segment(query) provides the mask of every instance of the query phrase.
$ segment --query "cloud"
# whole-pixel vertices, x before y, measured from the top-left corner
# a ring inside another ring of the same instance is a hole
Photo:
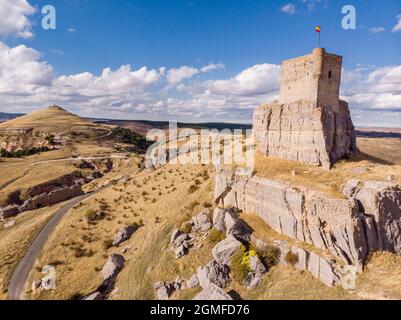
[[[302,0],[303,4],[305,4],[307,7],[308,11],[314,11],[317,5],[323,2],[323,0]]]
[[[374,34],[381,33],[386,31],[386,29],[382,27],[372,27],[370,30],[371,33]]]
[[[45,62],[40,62],[40,53],[35,50],[24,45],[20,45],[10,49],[6,44],[0,42],[0,93],[17,94],[21,92],[25,93],[37,87],[46,86],[50,85],[53,78],[53,68]]]
[[[181,66],[183,67],[170,69],[167,74],[167,81],[171,84],[176,84],[186,79],[190,78],[199,73],[199,70],[196,68],[185,66]]]
[[[167,79],[168,83],[173,84],[177,84],[183,81],[183,80],[191,78],[196,75],[200,73],[205,73],[210,72],[214,70],[224,68],[224,65],[220,63],[219,64],[215,64],[211,63],[199,69],[194,67],[184,66],[183,66],[179,68],[173,68],[168,71],[166,79]]]
[[[296,9],[294,4],[290,3],[287,4],[282,7],[281,7],[280,11],[284,13],[289,14],[291,15],[295,13],[295,9]]]
[[[245,70],[240,73],[231,79],[225,80],[217,80],[210,82],[209,89],[213,94],[244,96],[251,96],[267,94],[278,90],[280,81],[280,66],[271,64],[259,64]]]
[[[75,30],[77,29],[72,28],[68,28],[67,31],[68,32],[72,33],[77,31]]]
[[[35,8],[30,5],[26,0],[1,0],[0,11],[0,36],[9,36],[11,35],[23,38],[32,38],[33,34],[31,30],[32,26],[29,17],[35,13]]]
[[[401,31],[401,14],[397,16],[398,20],[398,22],[394,28],[393,27],[392,32],[397,32]]]
[[[215,64],[211,63],[211,64],[205,66],[200,69],[201,72],[205,73],[218,69],[223,69],[224,67],[225,66],[221,63]]]

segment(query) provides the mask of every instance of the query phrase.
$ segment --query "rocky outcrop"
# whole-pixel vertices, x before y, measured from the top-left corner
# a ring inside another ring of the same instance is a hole
[[[65,201],[80,195],[84,193],[80,185],[75,185],[70,187],[66,187],[54,190],[48,193],[44,193],[36,196],[25,201],[19,208],[20,212],[28,211],[33,210],[44,207],[53,205],[63,201]]]
[[[389,182],[370,181],[363,183],[353,179],[347,182],[343,189],[344,194],[356,199],[358,203],[366,239],[368,250],[372,251],[383,250],[392,252],[401,253],[401,188],[396,184]]]
[[[220,242],[213,248],[212,253],[213,256],[216,261],[221,264],[228,265],[228,267],[231,263],[231,260],[236,253],[237,253],[241,246],[241,242],[237,240],[231,235],[230,234],[227,238]]]
[[[106,263],[103,267],[101,272],[103,276],[104,282],[103,282],[105,286],[107,286],[112,282],[113,282],[120,271],[121,271],[125,264],[125,260],[123,256],[116,254],[111,254],[108,259]]]
[[[250,241],[252,230],[243,220],[239,219],[238,212],[234,208],[226,209],[220,208],[216,208],[213,215],[213,225],[215,229],[226,234],[228,236],[230,235],[237,239],[237,240],[246,242]]]
[[[260,106],[255,110],[253,123],[254,127],[255,141],[260,152],[268,156],[299,161],[306,164],[319,165],[329,169],[333,163],[342,158],[347,157],[353,152],[356,152],[356,138],[347,102],[340,101],[340,112],[333,112],[329,107],[322,108],[318,106],[310,101],[298,101],[286,104],[281,104],[277,101],[270,104]]]
[[[233,298],[229,295],[221,288],[215,285],[210,285],[208,288],[204,289],[197,295],[195,297],[193,300],[200,300],[204,301],[211,300],[233,300]]]
[[[313,245],[317,248],[327,250],[346,264],[355,265],[361,270],[371,248],[389,251],[401,253],[399,245],[400,219],[400,198],[401,192],[399,186],[378,184],[373,182],[367,182],[355,197],[344,199],[334,198],[325,194],[306,189],[301,190],[284,183],[253,176],[236,175],[234,171],[227,169],[218,169],[216,179],[215,196],[222,206],[228,207],[233,206],[245,212],[252,212],[260,216],[273,229],[291,238],[300,240]],[[376,245],[372,236],[367,230],[372,229],[377,225],[381,239]],[[369,214],[376,217],[373,222]],[[220,196],[224,194],[224,199]]]
[[[2,208],[0,208],[0,220],[6,219],[17,215],[20,211],[20,209],[18,205],[9,205],[9,206]]]
[[[213,260],[208,264],[197,269],[197,278],[199,283],[202,288],[208,288],[212,284],[216,285],[222,288],[226,287],[230,283],[229,271],[230,271],[227,265],[221,264]]]
[[[137,229],[133,226],[125,226],[125,227],[116,233],[113,243],[113,246],[118,246],[122,243],[126,241],[134,234]]]

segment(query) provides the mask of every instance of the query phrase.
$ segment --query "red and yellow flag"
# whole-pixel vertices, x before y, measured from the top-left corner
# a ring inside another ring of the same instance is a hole
[[[321,31],[321,27],[319,26],[318,25],[315,29],[316,32],[320,33]]]

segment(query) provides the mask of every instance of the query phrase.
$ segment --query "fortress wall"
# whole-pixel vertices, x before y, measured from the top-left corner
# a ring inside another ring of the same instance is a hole
[[[317,100],[318,84],[318,80],[320,72],[320,67],[321,63],[318,58],[312,55],[308,55],[306,56],[289,60],[283,62],[281,68],[280,102],[282,104],[290,103],[299,100],[306,100],[315,101]]]
[[[334,112],[339,112],[339,97],[340,91],[341,75],[342,57],[333,54],[323,53],[322,65],[321,67],[318,88],[318,97],[317,106],[331,107]]]

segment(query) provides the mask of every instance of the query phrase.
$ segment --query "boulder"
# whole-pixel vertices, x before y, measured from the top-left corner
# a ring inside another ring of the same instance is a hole
[[[222,288],[226,287],[230,281],[229,272],[229,268],[225,265],[219,263],[213,260],[205,266],[198,268],[197,273],[197,278],[200,285],[204,289],[208,287],[212,284],[216,285]]]
[[[131,225],[129,226],[125,226],[124,228],[117,232],[117,233],[114,238],[113,245],[114,246],[118,246],[122,243],[128,240],[136,230],[137,229],[132,226]]]
[[[184,256],[188,253],[188,249],[183,245],[179,245],[179,246],[175,248],[174,253],[175,251],[175,257],[178,259]]]
[[[195,288],[195,287],[199,286],[199,279],[197,275],[195,273],[188,281],[187,279],[186,286],[188,288]]]
[[[154,289],[156,289],[156,295],[158,300],[168,300],[171,295],[175,290],[174,286],[171,284],[166,284],[162,282],[159,282],[154,285]]]
[[[173,243],[174,243],[174,242],[179,236],[183,234],[180,230],[176,228],[177,229],[174,229],[172,233],[170,242]]]
[[[105,298],[103,294],[99,292],[95,292],[83,298],[82,300],[91,301],[97,301],[104,300],[104,298]]]
[[[232,257],[235,255],[240,248],[242,244],[235,238],[231,235],[230,234],[227,238],[220,242],[213,248],[212,253],[213,256],[216,261],[221,264],[230,265]]]
[[[241,241],[249,242],[251,238],[252,229],[242,220],[230,212],[226,212],[225,219],[224,219],[226,231],[226,235],[231,235],[235,237],[237,239]]]
[[[43,280],[36,280],[32,282],[32,286],[31,288],[34,293],[41,289],[42,281]]]
[[[125,260],[123,256],[116,254],[111,254],[108,259],[106,263],[103,267],[102,269],[102,273],[104,281],[106,281],[113,280],[123,268],[125,263]]]
[[[206,232],[212,228],[212,224],[208,215],[209,214],[209,210],[206,210],[202,212],[194,217],[192,221],[193,221],[193,231],[195,231]]]
[[[10,228],[14,226],[16,222],[15,220],[11,221],[10,221],[6,223],[4,223],[4,227],[5,229]]]
[[[226,211],[227,213],[227,209],[220,208],[216,208],[214,211],[213,216],[213,225],[215,229],[221,232],[225,232],[225,222],[224,222]]]
[[[360,180],[354,179],[350,179],[344,184],[342,188],[342,192],[347,198],[351,198],[355,193],[357,190],[360,183]]]
[[[250,267],[253,273],[257,274],[258,275],[262,275],[266,273],[267,271],[266,267],[264,265],[258,256],[249,256]]]
[[[9,205],[9,206],[2,208],[0,208],[0,219],[6,219],[12,217],[13,217],[19,214],[20,210],[19,206],[17,205]]]
[[[211,284],[209,287],[205,288],[197,295],[195,297],[193,300],[205,300],[203,301],[212,300],[233,300],[233,298],[229,295],[222,289],[219,287],[215,285]]]
[[[185,234],[182,234],[177,237],[176,238],[173,242],[173,244],[176,248],[177,247],[181,246],[184,242],[185,241],[190,240],[189,235],[184,233]]]
[[[250,290],[254,289],[260,285],[262,281],[262,278],[260,274],[258,274],[251,272],[246,277],[244,281],[244,283],[247,289]]]

